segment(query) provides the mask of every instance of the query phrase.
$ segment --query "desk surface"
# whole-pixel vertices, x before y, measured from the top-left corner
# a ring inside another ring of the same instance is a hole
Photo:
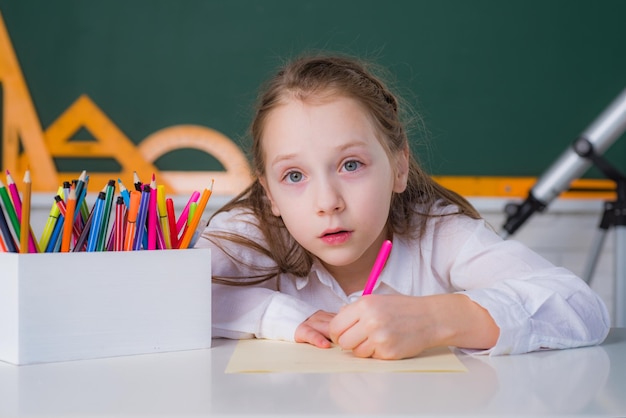
[[[468,373],[353,373],[317,374],[225,374],[224,370],[235,346],[235,341],[214,340],[212,349],[22,366],[0,363],[0,417],[61,416],[89,417],[93,416],[140,417],[232,416],[243,415],[268,416],[325,416],[358,414],[383,416],[448,415],[569,415],[626,416],[626,328],[612,329],[606,341],[600,346],[558,351],[547,351],[515,356],[487,357],[458,356],[468,369]]]

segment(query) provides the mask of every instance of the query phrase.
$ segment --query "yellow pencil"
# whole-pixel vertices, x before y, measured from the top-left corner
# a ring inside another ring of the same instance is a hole
[[[168,249],[172,248],[170,237],[168,218],[166,206],[166,202],[165,189],[164,185],[157,185],[157,201],[159,217],[161,227],[166,248]]]
[[[214,181],[212,180],[210,189],[205,189],[202,194],[198,203],[192,220],[184,234],[179,245],[178,249],[186,249],[189,245],[197,227],[200,221],[202,215],[206,206],[211,195]]]
[[[55,200],[53,200],[52,206],[46,223],[39,241],[39,245],[41,248],[42,253],[46,248],[60,214],[60,211],[57,204]],[[59,196],[63,196],[63,188],[61,185],[58,189],[57,193]]]
[[[31,179],[29,170],[26,170],[24,177],[24,185],[21,212],[20,237],[20,253],[28,253],[29,251],[30,216],[31,200]]]

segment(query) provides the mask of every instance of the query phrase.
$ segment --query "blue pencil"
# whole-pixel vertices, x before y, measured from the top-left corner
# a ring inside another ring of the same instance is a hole
[[[135,238],[133,244],[133,250],[140,250],[143,242],[144,244],[144,248],[147,248],[144,242],[146,220],[150,197],[150,185],[146,183],[143,187],[140,203],[139,210],[136,223],[136,233]]]
[[[124,185],[121,180],[121,179],[118,178],[118,183],[120,191],[120,193],[124,201],[127,210],[130,206],[130,194],[128,190]]]
[[[55,252],[57,245],[57,240],[60,246],[60,242],[59,238],[62,232],[64,223],[64,216],[60,215],[57,221],[46,247],[45,252]]]
[[[105,192],[99,192],[98,196],[94,204],[92,225],[91,226],[87,244],[87,252],[91,252],[96,251],[99,237],[99,235],[101,232],[101,226],[103,219],[106,194]]]

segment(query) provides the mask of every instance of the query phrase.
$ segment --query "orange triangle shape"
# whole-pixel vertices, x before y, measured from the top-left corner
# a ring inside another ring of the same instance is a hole
[[[75,102],[48,127],[44,133],[44,140],[51,156],[59,158],[99,158],[113,158],[121,165],[122,171],[118,173],[90,173],[90,182],[95,181],[96,186],[106,184],[107,180],[116,176],[124,177],[126,181],[131,182],[133,172],[137,172],[141,178],[150,178],[154,174],[159,177],[158,169],[151,163],[147,161],[134,144],[128,138],[106,115],[87,95],[81,95]],[[80,128],[86,128],[93,136],[95,140],[85,141],[76,141],[71,139]],[[161,178],[159,183],[164,184]]]

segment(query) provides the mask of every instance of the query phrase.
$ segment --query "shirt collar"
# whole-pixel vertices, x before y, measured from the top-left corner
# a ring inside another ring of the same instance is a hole
[[[384,285],[401,294],[411,294],[413,283],[413,264],[410,260],[413,258],[412,249],[409,244],[404,238],[394,235],[393,240],[393,246],[388,259],[375,287],[374,294],[379,286]],[[339,287],[337,283],[319,261],[315,259],[312,266],[311,273],[304,277],[296,277],[296,287],[299,291],[306,286],[310,280],[317,279],[324,285],[334,289]]]

